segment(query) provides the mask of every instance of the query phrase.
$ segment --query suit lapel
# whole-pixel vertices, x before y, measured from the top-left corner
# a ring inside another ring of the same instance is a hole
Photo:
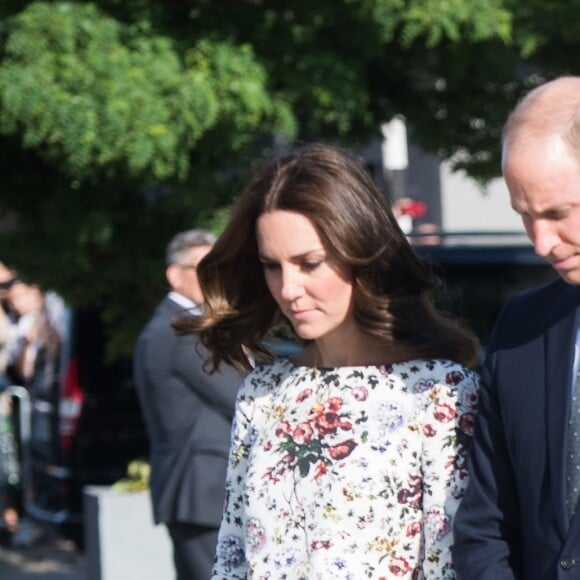
[[[577,320],[578,292],[573,288],[572,296],[574,303],[568,304],[567,313],[550,325],[546,335],[546,365],[545,369],[546,403],[546,418],[552,499],[554,510],[559,528],[564,538],[569,528],[569,524],[565,501],[566,493],[566,475],[567,429],[570,405],[570,394]],[[580,527],[580,519],[576,516],[575,525]],[[568,301],[563,297],[561,307]]]

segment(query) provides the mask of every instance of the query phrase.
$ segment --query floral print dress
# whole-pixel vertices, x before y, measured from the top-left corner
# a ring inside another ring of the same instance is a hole
[[[319,368],[297,366],[284,357],[268,365],[257,367],[247,376],[239,392],[233,430],[226,489],[226,500],[212,579],[307,580],[329,579],[454,578],[450,555],[452,519],[467,483],[466,450],[471,435],[476,407],[478,380],[474,372],[447,360],[417,360],[386,366]]]

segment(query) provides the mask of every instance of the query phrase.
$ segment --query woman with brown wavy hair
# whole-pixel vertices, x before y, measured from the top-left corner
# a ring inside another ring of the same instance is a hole
[[[466,484],[465,455],[475,409],[477,377],[469,368],[476,362],[478,344],[473,334],[433,306],[434,277],[429,266],[413,250],[361,161],[344,152],[326,145],[311,145],[261,168],[242,195],[223,234],[197,270],[208,306],[202,316],[176,322],[180,333],[196,332],[212,354],[211,366],[215,371],[222,361],[250,371],[251,365],[246,353],[252,352],[258,362],[240,388],[232,437],[225,506],[213,578],[326,578],[332,573],[338,578],[385,577],[442,578],[451,575],[451,521]],[[295,357],[275,359],[262,344],[265,336],[284,317],[304,345]]]

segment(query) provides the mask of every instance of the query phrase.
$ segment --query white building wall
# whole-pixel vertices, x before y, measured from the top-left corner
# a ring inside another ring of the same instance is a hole
[[[448,162],[443,162],[440,166],[441,199],[442,213],[442,230],[450,232],[478,231],[517,232],[524,232],[521,220],[511,207],[507,188],[503,178],[498,178],[489,183],[486,189],[482,191],[481,186],[462,171],[452,172]]]

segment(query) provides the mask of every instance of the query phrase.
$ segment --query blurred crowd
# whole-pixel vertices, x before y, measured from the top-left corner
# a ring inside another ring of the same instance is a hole
[[[57,358],[55,351],[59,345],[56,319],[61,316],[63,308],[62,300],[51,292],[45,292],[36,284],[20,276],[16,270],[0,261],[0,532],[2,539],[16,545],[29,543],[31,539],[31,529],[23,517],[23,490],[22,485],[23,457],[15,406],[19,404],[15,394],[28,391],[33,387],[35,372],[41,357]]]

